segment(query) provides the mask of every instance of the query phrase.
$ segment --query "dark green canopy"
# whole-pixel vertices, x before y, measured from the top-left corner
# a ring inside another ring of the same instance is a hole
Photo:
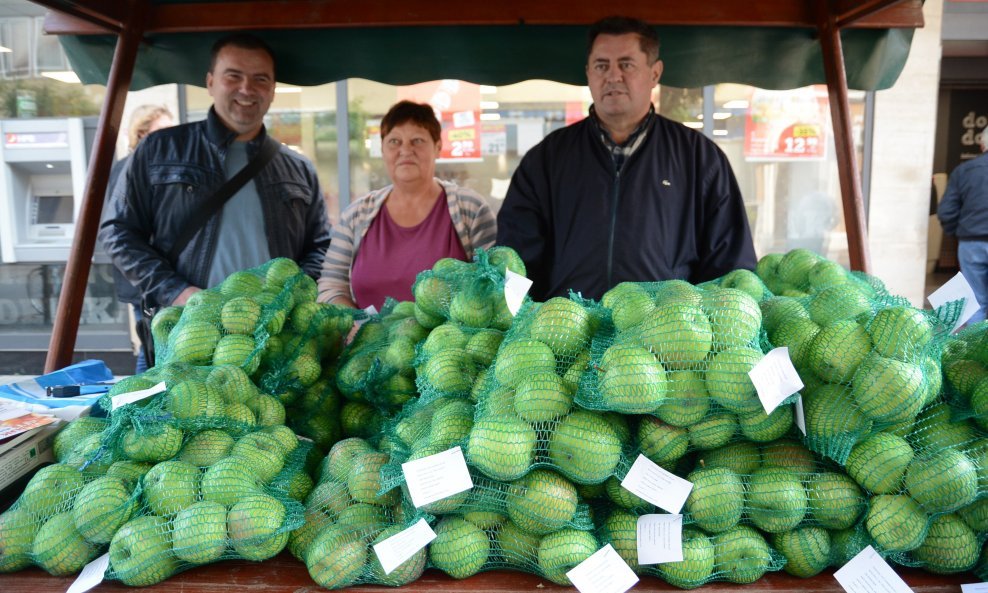
[[[536,78],[578,85],[585,85],[584,64],[586,26],[437,26],[272,30],[258,32],[274,49],[278,57],[278,80],[305,87],[350,78],[363,78],[396,85],[448,78],[498,86]],[[768,27],[701,26],[660,26],[661,55],[665,65],[662,84],[683,89],[727,82],[746,84],[765,89],[790,89],[825,82],[821,47],[812,29]],[[211,44],[223,33],[150,34],[140,49],[131,86],[134,90],[165,83],[185,83],[203,86]],[[849,89],[879,90],[891,87],[899,76],[908,56],[914,29],[846,29],[841,32]],[[75,72],[86,84],[106,84],[117,37],[110,35],[59,36]]]

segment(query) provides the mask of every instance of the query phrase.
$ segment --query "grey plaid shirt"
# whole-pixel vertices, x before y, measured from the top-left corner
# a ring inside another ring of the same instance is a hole
[[[630,157],[643,143],[647,135],[647,130],[655,112],[654,106],[650,106],[649,111],[629,137],[621,144],[615,143],[596,115],[595,108],[591,105],[589,113],[604,145],[610,154],[617,170],[620,171],[623,165]]]

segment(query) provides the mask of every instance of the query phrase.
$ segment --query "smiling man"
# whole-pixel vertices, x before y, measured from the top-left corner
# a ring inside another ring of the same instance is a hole
[[[497,220],[498,244],[513,247],[524,260],[533,283],[531,294],[538,301],[576,291],[595,299],[620,282],[683,279],[696,283],[716,278],[735,268],[754,268],[756,259],[742,197],[729,163],[722,151],[703,135],[655,113],[651,95],[663,71],[656,31],[641,20],[611,16],[592,25],[588,34],[587,82],[594,101],[588,118],[552,133],[526,154],[515,173]]]
[[[330,237],[325,206],[314,167],[309,160],[268,137],[263,121],[275,95],[275,60],[273,52],[260,38],[245,34],[234,34],[215,42],[205,84],[214,102],[205,119],[150,134],[139,146],[111,196],[99,237],[115,264],[141,292],[145,301],[155,306],[182,305],[198,290],[216,285],[233,272],[258,265],[278,256],[294,259],[310,277],[317,278]],[[204,207],[226,183],[266,151],[266,158],[254,163],[252,174],[212,216]]]

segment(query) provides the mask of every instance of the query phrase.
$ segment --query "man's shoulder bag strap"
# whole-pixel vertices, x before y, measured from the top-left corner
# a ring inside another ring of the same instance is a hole
[[[278,152],[281,144],[268,135],[259,153],[203,203],[200,209],[190,218],[190,222],[168,252],[169,259],[172,263],[176,262],[181,253],[192,239],[221,208],[234,195],[264,167]]]

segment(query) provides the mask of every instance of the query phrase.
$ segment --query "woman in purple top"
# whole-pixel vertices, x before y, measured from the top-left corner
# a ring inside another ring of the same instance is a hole
[[[428,269],[441,258],[449,257],[470,261],[477,247],[490,248],[496,238],[495,218],[483,198],[475,192],[435,178],[435,163],[441,148],[441,127],[430,105],[403,101],[394,105],[382,119],[381,128],[384,163],[393,184],[361,197],[344,210],[339,223],[333,227],[331,243],[325,257],[322,276],[319,281],[319,300],[361,308],[372,305],[379,309],[387,296],[400,300],[412,300],[411,288],[418,272]]]

